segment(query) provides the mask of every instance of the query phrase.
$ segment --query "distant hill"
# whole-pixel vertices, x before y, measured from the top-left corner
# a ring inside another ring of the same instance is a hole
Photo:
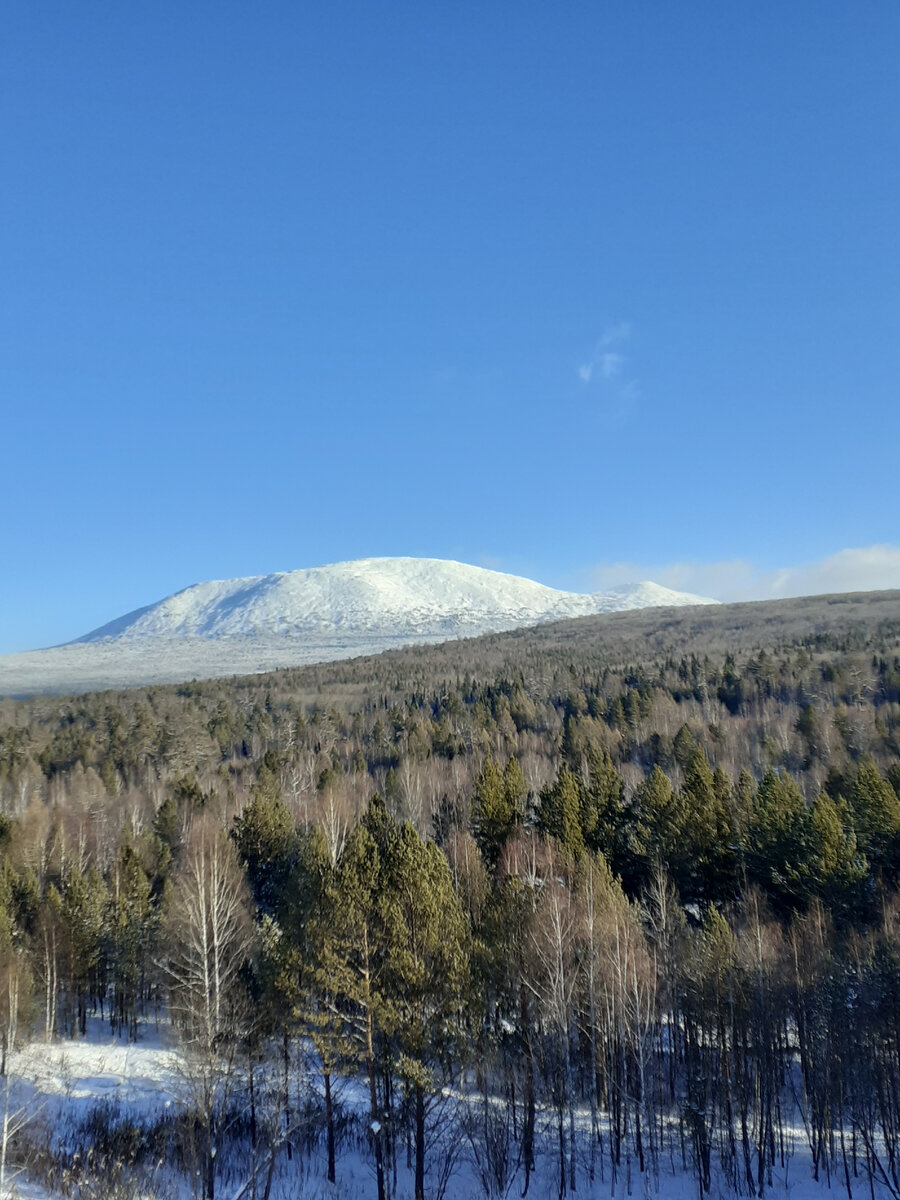
[[[559,591],[524,578],[449,561],[411,558],[376,558],[261,576],[197,584],[149,606],[125,614],[67,645],[0,658],[0,695],[22,695],[39,691],[72,692],[243,674],[380,652],[394,647],[441,642],[579,617],[635,609],[713,605],[716,601],[643,582],[592,595]]]
[[[608,669],[618,673],[657,671],[664,662],[694,657],[716,665],[732,654],[740,660],[763,653],[780,662],[799,651],[826,662],[837,653],[896,655],[900,649],[900,589],[690,607],[634,610],[594,615],[438,644],[402,646],[377,655],[302,665],[238,683],[252,690],[267,687],[288,692],[300,703],[319,704],[326,701],[351,708],[365,697],[389,695],[399,703],[405,694],[452,688],[464,677],[485,683],[522,676],[539,693],[565,691],[567,680],[595,677]]]

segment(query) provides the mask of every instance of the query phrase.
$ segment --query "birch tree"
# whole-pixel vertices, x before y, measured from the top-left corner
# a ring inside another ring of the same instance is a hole
[[[253,937],[247,888],[233,846],[224,833],[208,819],[200,819],[192,827],[173,886],[166,922],[169,954],[164,966],[168,977],[172,1016],[181,1034],[188,1095],[197,1115],[200,1134],[200,1180],[197,1193],[207,1200],[214,1200],[217,1144],[231,1092],[235,1052],[239,1029],[239,973],[251,950]]]

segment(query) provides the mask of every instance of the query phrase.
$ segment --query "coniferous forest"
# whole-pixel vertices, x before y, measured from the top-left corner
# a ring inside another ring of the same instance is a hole
[[[198,1197],[300,1195],[311,1174],[340,1185],[344,1162],[365,1162],[363,1182],[342,1194],[430,1197],[548,1194],[655,1194],[678,1175],[698,1194],[765,1195],[788,1168],[846,1195],[900,1195],[900,594],[882,593],[718,608],[619,614],[353,661],[177,687],[0,701],[0,1073],[5,1084],[0,1173],[21,1169],[70,1196],[163,1195],[177,1176]],[[15,1097],[15,1056],[26,1042],[78,1043],[101,1023],[126,1043],[163,1028],[179,1051],[185,1101],[138,1129],[107,1105],[63,1142]]]

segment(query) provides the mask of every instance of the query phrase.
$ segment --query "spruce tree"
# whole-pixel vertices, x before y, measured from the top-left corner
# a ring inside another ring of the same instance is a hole
[[[114,1029],[127,1028],[132,1037],[137,1035],[137,1006],[154,930],[149,881],[135,849],[127,842],[121,850],[111,881],[107,921],[107,931],[111,969],[114,982],[114,1006],[109,1014]]]
[[[638,788],[633,799],[632,824],[628,855],[629,864],[625,872],[625,878],[631,891],[637,891],[649,881],[655,863],[661,867],[680,890],[684,883],[679,850],[683,820],[683,813],[680,796],[674,792],[668,778],[658,766],[654,766],[650,774]]]
[[[286,806],[277,790],[258,785],[254,788],[251,801],[235,821],[232,834],[240,859],[245,867],[254,898],[262,912],[273,916],[288,892],[287,884],[296,866],[296,841],[293,822]]]
[[[735,851],[735,831],[732,825],[730,806],[730,784],[723,772],[712,772],[705,754],[698,748],[694,753],[686,770],[681,803],[680,854],[683,900],[727,900],[733,893],[736,860]]]

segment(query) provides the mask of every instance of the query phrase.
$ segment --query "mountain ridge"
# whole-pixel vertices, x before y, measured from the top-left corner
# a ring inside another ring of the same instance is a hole
[[[580,617],[640,608],[706,605],[719,602],[675,591],[647,581],[592,594],[566,592],[520,577],[448,560],[408,558],[370,558],[311,568],[195,584],[152,604],[135,609],[62,646],[0,657],[0,695],[20,695],[38,691],[87,691],[244,674],[377,653],[406,645],[430,644]]]
[[[525,578],[449,560],[413,558],[369,558],[264,575],[200,582],[115,619],[67,644],[84,644],[110,639],[149,637],[195,637],[298,636],[349,633],[388,636],[440,634],[464,636],[527,624],[632,608],[717,603],[709,599],[673,591],[647,581],[598,593],[575,593],[554,589]]]

